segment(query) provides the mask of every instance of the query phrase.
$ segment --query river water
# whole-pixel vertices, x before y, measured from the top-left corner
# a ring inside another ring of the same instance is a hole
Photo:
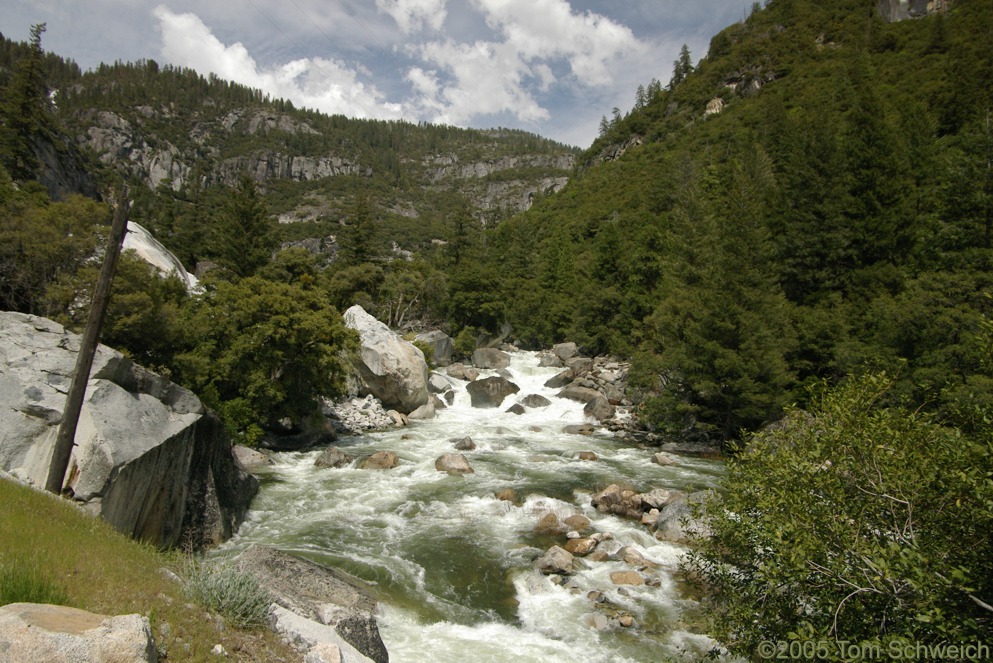
[[[690,491],[716,487],[724,467],[717,461],[680,457],[678,466],[662,467],[649,461],[653,452],[604,432],[590,437],[563,433],[564,426],[585,422],[581,404],[556,397],[543,383],[560,369],[540,368],[535,353],[514,353],[509,370],[521,391],[498,408],[472,408],[463,382],[452,380],[457,399],[432,421],[416,422],[409,427],[339,439],[338,446],[357,458],[385,449],[398,453],[401,464],[392,470],[323,469],[313,466],[320,451],[277,454],[276,464],[263,472],[261,490],[238,534],[215,553],[231,558],[253,543],[263,543],[346,571],[370,583],[380,602],[379,626],[392,662],[538,662],[577,660],[596,662],[699,660],[712,642],[694,628],[696,604],[678,581],[677,564],[686,548],[656,541],[640,523],[598,513],[590,504],[591,493],[612,483],[625,484],[642,493],[656,486]],[[610,532],[618,543],[635,548],[658,567],[645,572],[658,586],[618,587],[610,581],[610,572],[634,569],[623,561],[589,562],[561,587],[532,569],[532,560],[553,545],[564,545],[565,536],[535,533],[536,522],[551,510],[562,518],[578,513],[591,519],[594,532]],[[463,452],[476,472],[452,477],[435,469],[435,460],[468,435],[478,448]],[[553,404],[517,415],[503,411],[520,397],[532,393],[544,395]],[[636,622],[629,629],[596,620],[596,614],[612,616],[629,613]],[[511,487],[518,501],[499,501],[494,493]],[[587,595],[600,590],[607,602],[597,605]],[[596,461],[578,460],[581,451],[595,452]]]

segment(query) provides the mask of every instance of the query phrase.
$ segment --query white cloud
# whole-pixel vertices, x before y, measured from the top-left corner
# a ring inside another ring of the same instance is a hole
[[[176,14],[160,4],[153,12],[158,21],[162,37],[162,56],[175,65],[192,68],[203,74],[214,73],[222,78],[260,89],[274,97],[290,99],[294,104],[330,113],[338,113],[353,117],[396,118],[401,116],[400,105],[387,103],[376,87],[361,82],[356,71],[337,60],[318,58],[302,58],[277,67],[261,68],[240,41],[227,46],[217,39],[197,15],[190,13]]]
[[[405,34],[410,34],[426,26],[436,31],[442,29],[446,16],[445,6],[447,0],[376,0],[376,5],[379,10],[390,15]]]
[[[593,12],[574,13],[567,0],[475,0],[490,27],[503,33],[507,43],[513,46],[525,60],[565,58],[569,63],[573,74],[585,85],[608,85],[611,80],[610,65],[618,58],[636,53],[644,48],[629,28]]]

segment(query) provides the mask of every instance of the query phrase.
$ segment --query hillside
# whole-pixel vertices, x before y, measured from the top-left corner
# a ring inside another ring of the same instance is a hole
[[[386,254],[394,242],[406,250],[424,249],[434,239],[446,239],[450,231],[445,222],[452,208],[466,203],[479,223],[492,224],[530,207],[534,198],[562,189],[572,171],[578,150],[522,131],[502,129],[484,131],[392,121],[358,120],[294,108],[291,102],[268,98],[259,91],[191,71],[148,62],[106,64],[84,74],[73,62],[45,53],[43,65],[51,102],[52,120],[62,133],[56,142],[68,143],[62,161],[78,148],[90,161],[69,166],[70,170],[95,172],[103,189],[122,176],[137,190],[133,217],[147,227],[192,269],[201,258],[196,232],[181,226],[200,225],[211,212],[193,209],[212,203],[246,174],[260,186],[272,214],[285,226],[287,239],[324,238],[352,217],[358,198],[367,197],[377,234],[374,244]],[[16,61],[26,55],[28,46],[0,38],[0,84],[9,81]],[[61,182],[49,186],[50,192],[95,194],[96,187]],[[46,160],[45,171],[61,166],[53,160]]]
[[[494,230],[489,271],[500,275],[500,289],[480,294],[490,314],[473,325],[508,320],[521,340],[538,346],[567,338],[581,342],[590,351],[637,355],[643,388],[659,396],[648,402],[645,418],[672,435],[702,434],[730,439],[778,418],[785,404],[805,400],[806,386],[872,368],[899,376],[904,393],[954,418],[993,405],[991,364],[983,344],[988,332],[993,177],[989,123],[993,94],[983,82],[993,74],[993,55],[988,47],[993,10],[989,3],[962,0],[922,18],[888,23],[870,0],[774,1],[712,38],[709,52],[695,65],[677,62],[675,84],[651,87],[644,104],[604,125],[604,135],[584,154],[582,172],[561,192]]]

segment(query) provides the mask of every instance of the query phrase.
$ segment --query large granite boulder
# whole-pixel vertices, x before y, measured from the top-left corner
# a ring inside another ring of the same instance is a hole
[[[415,338],[415,342],[423,343],[432,349],[433,364],[436,366],[445,367],[452,363],[454,343],[452,338],[440,330],[434,330],[418,334]]]
[[[337,570],[264,546],[252,545],[239,556],[238,566],[241,571],[252,574],[266,590],[272,594],[277,604],[296,615],[332,628],[347,643],[376,663],[388,663],[388,652],[381,638],[375,616],[376,601],[360,581]]]
[[[519,392],[519,387],[505,378],[494,376],[470,382],[467,386],[467,390],[470,396],[472,406],[480,408],[499,407],[506,397]]]
[[[357,330],[360,338],[360,350],[354,366],[359,380],[359,395],[371,394],[380,400],[387,409],[392,408],[406,414],[427,403],[429,399],[427,384],[429,375],[428,368],[422,352],[416,346],[404,340],[387,326],[369,314],[359,305],[348,308],[344,315],[345,326]]]
[[[76,499],[125,534],[168,548],[187,542],[199,547],[220,542],[230,537],[241,523],[259,482],[236,464],[229,439],[218,418],[207,410],[193,393],[141,367],[114,350],[99,345],[94,360],[70,459],[67,485]],[[44,486],[79,347],[79,337],[48,319],[11,312],[0,312],[0,423],[0,468],[25,483]]]
[[[102,663],[110,661],[122,663],[155,663],[156,652],[148,618],[137,614],[117,616],[101,615],[70,607],[27,603],[15,603],[0,607],[0,661],[43,661],[51,663]]]
[[[510,355],[496,348],[479,348],[474,351],[471,358],[473,366],[480,369],[499,369],[506,368],[510,365],[511,361]]]

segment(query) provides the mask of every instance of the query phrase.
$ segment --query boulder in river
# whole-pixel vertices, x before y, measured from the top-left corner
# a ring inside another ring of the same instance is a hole
[[[330,447],[321,453],[315,461],[314,466],[324,468],[341,468],[350,465],[354,459],[354,457],[344,452],[338,447]]]
[[[416,335],[414,341],[425,345],[431,349],[432,355],[433,365],[442,367],[450,365],[452,361],[454,342],[452,338],[440,330],[434,330],[425,332]]]
[[[519,404],[528,408],[542,408],[551,405],[551,401],[545,397],[539,394],[529,394],[517,400]]]
[[[507,368],[510,364],[510,357],[507,353],[495,348],[479,348],[474,351],[471,359],[472,363],[476,368],[483,369],[502,369]]]
[[[472,406],[478,408],[499,407],[506,397],[519,392],[519,387],[505,378],[494,376],[473,381],[467,385],[467,390],[470,396]]]
[[[397,453],[390,451],[378,451],[360,461],[359,469],[372,469],[376,470],[383,469],[391,469],[395,467],[399,464],[399,459]]]
[[[366,312],[361,306],[355,305],[348,309],[343,316],[346,326],[357,331],[360,338],[360,350],[353,364],[359,380],[359,395],[371,394],[382,401],[385,407],[392,408],[404,413],[409,413],[428,402],[428,368],[422,352],[412,344],[404,340],[387,326]]]
[[[571,575],[574,571],[574,565],[575,561],[573,555],[564,549],[558,546],[554,546],[534,561],[534,567],[541,573],[545,575],[550,575],[554,574],[563,575]]]
[[[565,369],[546,381],[544,384],[545,387],[554,389],[564,387],[571,383],[575,376],[574,372],[570,369]]]
[[[445,453],[436,460],[435,465],[436,470],[446,472],[451,475],[475,473],[473,469],[464,455],[460,453]]]
[[[471,437],[467,436],[455,442],[454,447],[456,450],[463,451],[471,451],[477,448],[475,443]]]

